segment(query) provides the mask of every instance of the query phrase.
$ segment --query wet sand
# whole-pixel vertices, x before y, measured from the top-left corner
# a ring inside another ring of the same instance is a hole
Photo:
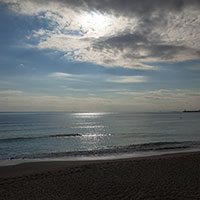
[[[200,199],[200,153],[184,153],[150,157],[106,161],[70,162],[50,162],[28,163],[12,166],[0,167],[0,200],[15,200],[60,200],[93,200],[97,199],[108,200],[125,200],[134,199],[138,200],[142,199],[155,200],[193,200]]]

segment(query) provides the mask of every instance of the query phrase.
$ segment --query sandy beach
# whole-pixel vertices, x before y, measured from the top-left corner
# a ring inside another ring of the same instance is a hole
[[[175,154],[142,158],[103,161],[73,162],[51,162],[27,163],[11,166],[0,167],[0,200],[20,200],[24,199],[29,200],[46,200],[53,199],[64,200],[103,199],[115,199],[123,200],[136,199],[161,200],[165,199],[182,200],[191,200],[200,199],[200,153],[182,153]]]

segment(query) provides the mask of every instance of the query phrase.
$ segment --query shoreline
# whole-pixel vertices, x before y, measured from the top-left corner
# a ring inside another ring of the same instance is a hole
[[[190,199],[200,199],[200,152],[188,152],[184,153],[177,153],[145,157],[132,158],[113,160],[83,161],[66,161],[44,162],[24,163],[16,165],[0,167],[0,196],[3,199],[69,199],[142,199]]]
[[[14,159],[12,158],[10,159],[0,160],[0,168],[3,167],[19,165],[23,164],[34,163],[38,163],[53,162],[51,163],[58,162],[82,162],[103,161],[128,159],[143,158],[162,156],[172,154],[178,154],[187,153],[200,152],[200,148],[193,148],[189,149],[185,148],[179,148],[174,148],[174,150],[166,148],[166,150],[146,151],[139,151],[122,153],[118,152],[119,153],[111,153],[84,155],[77,155],[79,154],[72,156],[64,156],[64,153],[61,152],[62,156],[59,155],[59,153],[56,153],[57,156],[28,158],[24,157],[25,158],[18,158]]]
[[[108,160],[114,160],[139,157],[147,157],[163,155],[170,154],[182,153],[191,152],[200,152],[200,141],[183,141],[181,142],[156,142],[139,144],[135,144],[123,146],[102,148],[90,150],[69,151],[63,152],[51,152],[31,154],[26,154],[18,155],[2,159],[0,159],[0,166],[8,166],[15,165],[23,163],[44,162],[69,161],[85,161]]]
[[[10,178],[20,176],[35,174],[52,171],[59,170],[67,168],[76,167],[87,165],[99,164],[107,162],[111,163],[114,162],[132,161],[143,160],[147,160],[158,159],[174,157],[184,156],[191,155],[195,154],[200,155],[200,150],[191,150],[191,151],[169,152],[163,152],[159,154],[135,154],[134,156],[131,154],[127,154],[127,156],[121,156],[117,157],[116,155],[110,156],[96,157],[98,158],[94,159],[90,157],[92,159],[88,159],[89,157],[80,158],[80,160],[78,156],[76,159],[72,157],[71,159],[60,158],[58,159],[44,159],[26,160],[22,160],[18,162],[7,165],[0,165],[0,179],[3,178]]]

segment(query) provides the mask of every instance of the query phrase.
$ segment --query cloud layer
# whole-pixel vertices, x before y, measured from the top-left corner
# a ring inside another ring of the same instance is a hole
[[[112,110],[119,111],[161,111],[159,110],[166,111],[182,111],[185,109],[194,110],[198,108],[200,99],[200,91],[179,90],[177,89],[173,90],[161,89],[160,90],[156,90],[140,92],[120,91],[112,91],[120,96],[120,98],[116,99],[112,97],[93,97],[92,95],[87,97],[74,97],[67,95],[62,97],[58,96],[46,96],[38,94],[34,94],[24,93],[20,96],[16,95],[10,95],[10,92],[6,93],[2,93],[8,96],[0,96],[0,107],[2,111],[26,111],[31,109],[33,111],[80,111],[114,111]]]
[[[171,62],[191,60],[200,58],[200,45],[199,41],[200,25],[200,13],[199,15],[200,4],[198,0],[170,0],[166,1],[154,0],[104,0],[100,1],[94,0],[84,0],[80,1],[64,0],[55,1],[7,0],[2,1],[7,4],[10,9],[19,14],[37,16],[38,20],[47,20],[48,24],[45,28],[40,28],[33,30],[31,34],[27,35],[29,41],[27,45],[40,49],[48,49],[63,52],[66,59],[81,62],[90,62],[101,65],[110,67],[117,66],[146,70],[157,69],[144,63],[155,62]],[[33,40],[38,42],[32,43]]]

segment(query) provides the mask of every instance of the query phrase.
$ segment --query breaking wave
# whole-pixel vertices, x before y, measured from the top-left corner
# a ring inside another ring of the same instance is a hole
[[[101,148],[102,149],[88,150],[77,151],[61,152],[44,153],[36,154],[27,154],[14,157],[10,158],[11,159],[30,159],[51,158],[71,157],[80,156],[106,156],[120,154],[128,153],[147,152],[161,152],[165,151],[168,152],[172,151],[183,150],[200,149],[200,141],[196,142],[192,141],[190,142],[186,141],[188,142],[157,142],[153,143],[137,144],[125,146],[121,146],[115,147],[116,146]]]

